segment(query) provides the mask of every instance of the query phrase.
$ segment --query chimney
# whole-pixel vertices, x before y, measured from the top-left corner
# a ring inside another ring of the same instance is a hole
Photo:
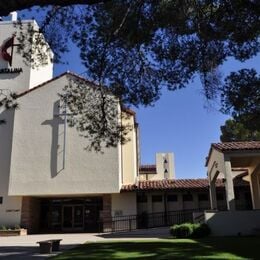
[[[17,21],[17,12],[15,11],[10,13],[11,17],[11,21]]]

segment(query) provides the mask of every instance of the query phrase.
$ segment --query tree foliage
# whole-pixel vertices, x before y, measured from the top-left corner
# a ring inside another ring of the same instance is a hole
[[[211,98],[215,97],[220,81],[217,68],[229,57],[233,57],[241,61],[251,58],[259,52],[259,33],[260,23],[259,19],[260,7],[258,1],[170,1],[160,0],[134,1],[118,0],[90,6],[71,6],[63,8],[58,7],[48,10],[42,30],[54,45],[57,58],[59,52],[66,51],[67,41],[72,40],[80,49],[81,59],[86,68],[86,74],[90,79],[107,85],[125,102],[138,106],[151,104],[159,98],[161,88],[166,87],[170,90],[174,90],[184,87],[191,82],[195,75],[200,74],[206,97]],[[52,29],[56,27],[61,31],[55,42],[51,36],[59,31]]]
[[[225,83],[221,90],[222,112],[232,115],[236,122],[240,123],[250,130],[260,130],[260,77],[254,69],[243,69],[237,72],[233,72],[226,78]]]
[[[69,125],[74,127],[79,131],[81,136],[87,138],[87,144],[86,149],[102,152],[104,147],[116,147],[119,142],[123,144],[130,140],[126,136],[133,127],[126,123],[129,118],[128,112],[119,113],[118,99],[113,94],[108,92],[104,87],[95,85],[96,84],[90,83],[86,84],[85,80],[73,78],[69,80],[69,84],[64,89],[64,93],[60,95],[62,103],[61,104],[61,109],[69,111],[68,121]]]
[[[256,0],[234,1],[182,0],[149,0],[81,1],[72,0],[62,1],[56,1],[58,5],[54,5],[53,1],[43,1],[39,0],[34,3],[41,6],[41,13],[43,13],[42,7],[46,5],[44,13],[44,19],[41,24],[40,30],[45,36],[54,51],[57,62],[62,60],[62,54],[68,50],[70,41],[79,48],[81,60],[86,69],[86,74],[89,79],[99,85],[103,85],[126,105],[145,106],[153,104],[159,97],[163,88],[174,90],[185,87],[193,80],[196,75],[200,76],[206,98],[211,99],[216,98],[221,92],[223,105],[222,112],[232,112],[235,119],[243,117],[251,121],[250,126],[253,126],[252,121],[258,121],[260,116],[256,107],[249,102],[244,103],[248,110],[253,110],[249,113],[241,113],[240,107],[233,105],[229,108],[231,93],[235,91],[236,77],[244,77],[243,81],[252,79],[252,75],[247,71],[232,74],[227,78],[223,87],[218,69],[228,58],[232,57],[242,62],[256,55],[260,48],[259,36],[260,28],[260,3]],[[7,6],[18,4],[20,11],[22,2],[25,8],[34,6],[33,1],[11,1]],[[249,101],[250,97],[254,91],[249,93],[242,91],[242,80],[238,86],[243,96]],[[80,111],[81,100],[73,104],[75,110]],[[5,6],[0,12],[5,13]],[[99,127],[103,128],[102,121]],[[87,112],[83,109],[82,114]]]
[[[6,110],[13,108],[11,109],[17,109],[18,107],[18,103],[16,101],[17,95],[14,93],[13,93],[6,89],[0,89],[0,115],[4,108]],[[0,116],[0,126],[1,125],[6,123],[5,118],[1,118]]]
[[[250,130],[246,128],[245,127],[243,124],[232,119],[230,119],[225,122],[225,125],[221,126],[220,128],[222,133],[220,137],[221,142],[244,141],[260,141],[260,130]]]

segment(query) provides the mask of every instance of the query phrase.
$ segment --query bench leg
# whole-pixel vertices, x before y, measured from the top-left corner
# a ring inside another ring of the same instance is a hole
[[[55,251],[60,251],[60,241],[56,241],[52,243],[52,250]]]
[[[40,245],[40,253],[43,254],[48,254],[52,253],[52,243],[43,243],[41,244]]]

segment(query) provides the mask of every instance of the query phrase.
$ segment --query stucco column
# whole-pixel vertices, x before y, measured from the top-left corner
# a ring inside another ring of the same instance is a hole
[[[217,208],[216,190],[215,179],[214,179],[208,183],[210,183],[209,192],[210,190],[210,200],[211,208],[212,210],[216,210]]]
[[[257,174],[257,172],[253,172],[250,177],[250,185],[252,201],[253,205],[253,209],[260,209],[260,173]]]
[[[229,159],[225,158],[225,163],[224,161],[225,166],[225,170],[224,174],[225,178],[225,187],[226,193],[227,209],[232,211],[236,210],[235,203],[234,188],[233,183],[232,172],[231,163]]]
[[[111,194],[104,194],[103,197],[103,208],[102,213],[103,227],[103,231],[112,231],[112,216],[111,212],[112,208],[112,201]]]
[[[40,209],[40,200],[36,198],[28,197],[23,197],[22,201],[21,220],[21,227],[26,228],[28,233],[30,234],[39,232]]]

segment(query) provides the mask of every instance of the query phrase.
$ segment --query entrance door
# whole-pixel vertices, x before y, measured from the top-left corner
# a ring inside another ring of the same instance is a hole
[[[84,210],[83,205],[64,205],[63,208],[63,216],[62,229],[65,231],[76,231],[83,230],[84,224],[84,215],[83,217]]]
[[[88,232],[96,232],[100,229],[99,216],[99,211],[96,205],[86,205],[85,208],[85,231]]]

